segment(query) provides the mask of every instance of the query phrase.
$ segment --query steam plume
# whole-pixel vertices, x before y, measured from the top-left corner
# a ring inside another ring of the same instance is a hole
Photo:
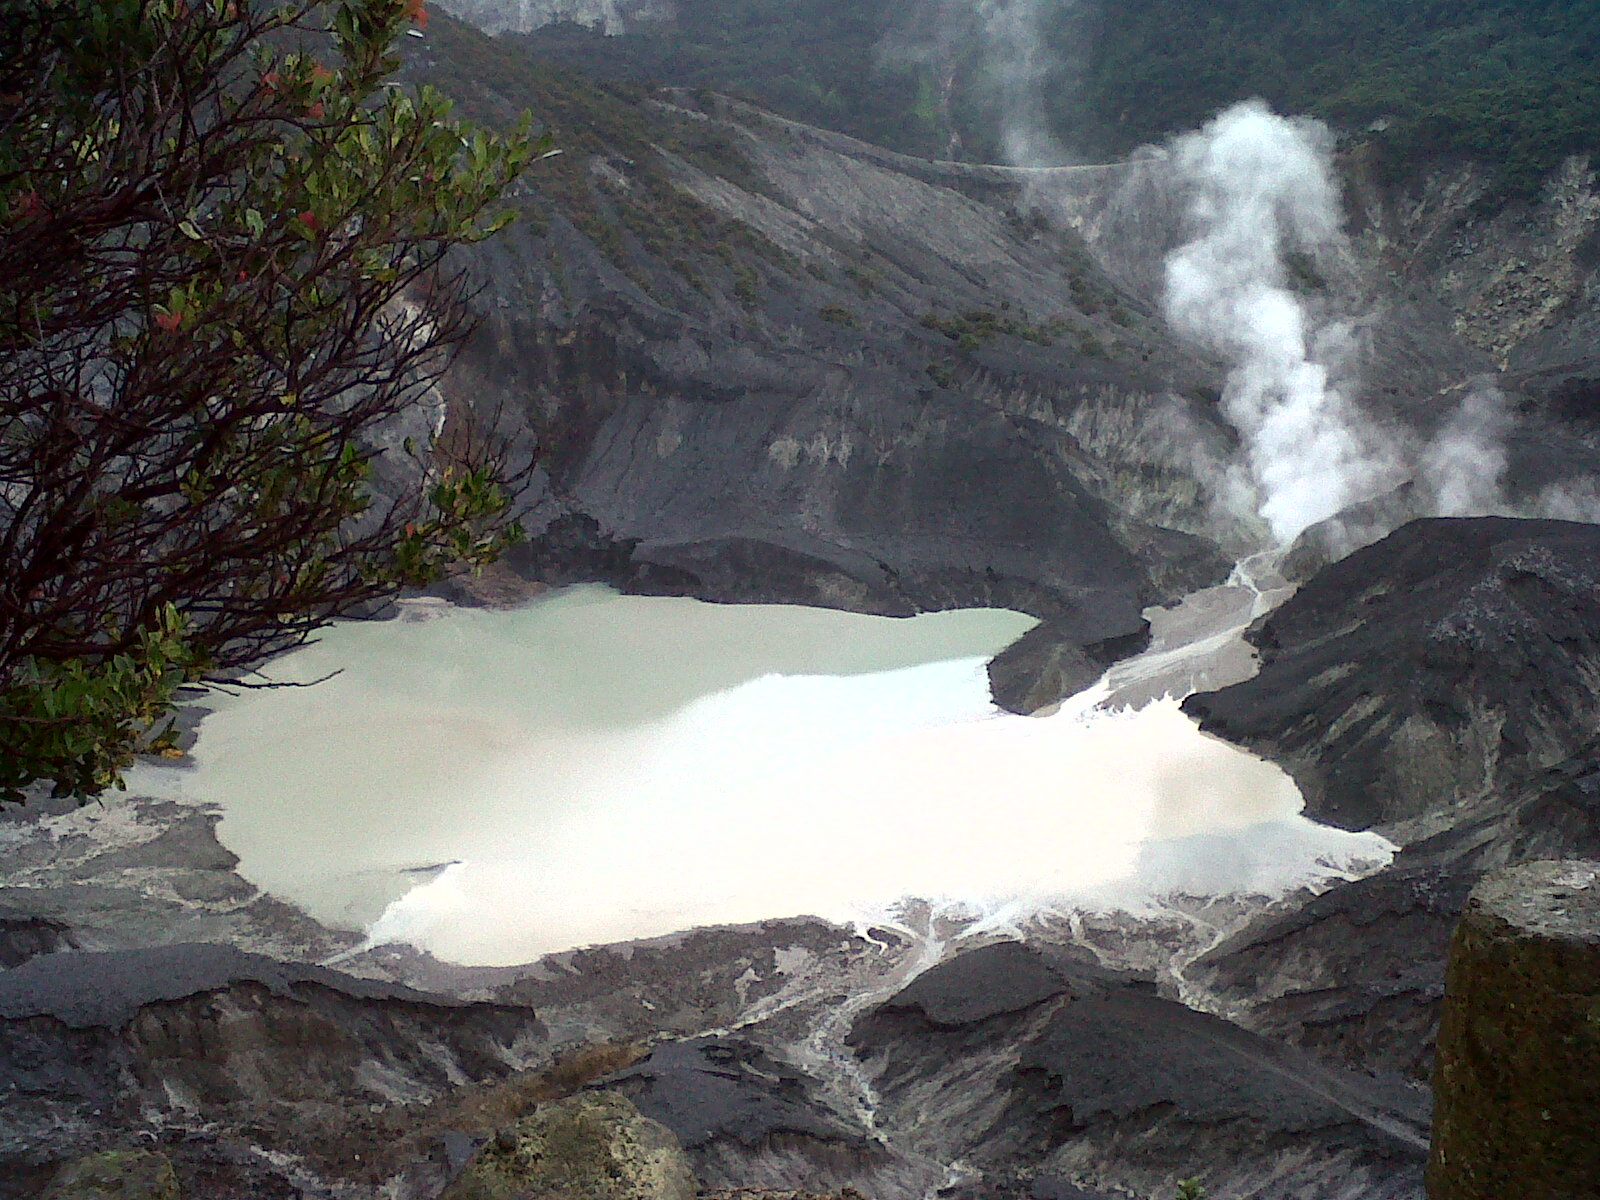
[[[1318,121],[1280,117],[1259,100],[1227,109],[1202,129],[1136,155],[1121,193],[1097,219],[1096,252],[1110,271],[1137,289],[1160,287],[1171,327],[1222,358],[1230,369],[1221,412],[1242,436],[1238,461],[1196,461],[1195,470],[1230,517],[1258,514],[1278,544],[1287,544],[1303,531],[1360,505],[1341,538],[1345,552],[1415,515],[1545,515],[1586,520],[1600,518],[1600,487],[1570,480],[1512,500],[1505,492],[1512,413],[1493,383],[1476,384],[1428,438],[1398,424],[1387,428],[1361,407],[1356,371],[1361,355],[1352,324],[1330,313],[1329,299],[1307,300],[1304,285],[1333,265],[1341,276],[1356,270],[1342,227],[1332,133]],[[1083,9],[1083,0],[912,0],[901,31],[884,45],[886,55],[940,67],[946,109],[960,62],[979,56],[999,104],[1001,142],[1007,162],[1020,167],[1057,166],[1070,160],[1047,114],[1044,97],[1072,73],[1071,54],[1062,51],[1062,30]],[[1166,242],[1175,221],[1186,239],[1161,262],[1146,249]],[[1027,184],[1026,204],[1052,207],[1037,191],[1055,186],[1045,172]],[[1409,478],[1417,484],[1402,499],[1390,494]]]
[[[910,0],[899,23],[877,48],[881,60],[893,63],[916,63],[932,69],[938,78],[939,98],[947,122],[951,121],[950,105],[957,78],[975,64],[980,66],[997,109],[1002,156],[1011,165],[1025,167],[1060,165],[1070,157],[1052,130],[1043,99],[1067,65],[1045,36],[1045,27],[1072,20],[1084,0]],[[952,128],[951,154],[960,153],[960,138]]]
[[[1019,166],[1053,165],[1065,161],[1066,153],[1050,129],[1043,102],[1046,82],[1055,61],[1045,47],[1042,26],[1045,0],[978,0],[976,12],[985,47],[986,64],[992,77],[1000,81],[1002,149],[1009,163]],[[1076,0],[1068,5],[1054,4],[1051,14],[1064,20]]]
[[[1512,421],[1503,394],[1491,384],[1483,383],[1472,388],[1420,456],[1417,475],[1426,488],[1435,516],[1473,516],[1499,514],[1508,507],[1500,486],[1508,463],[1504,439]]]
[[[1313,262],[1342,247],[1337,189],[1331,163],[1331,134],[1318,122],[1281,118],[1257,100],[1229,109],[1200,131],[1179,138],[1171,147],[1169,164],[1189,196],[1186,216],[1195,236],[1168,257],[1165,274],[1167,314],[1174,328],[1223,356],[1232,367],[1223,403],[1224,413],[1244,437],[1247,463],[1258,493],[1259,511],[1277,540],[1286,543],[1304,529],[1399,481],[1396,454],[1362,425],[1349,386],[1336,368],[1347,353],[1349,334],[1342,325],[1316,326],[1305,304],[1289,285],[1288,255],[1298,253]]]

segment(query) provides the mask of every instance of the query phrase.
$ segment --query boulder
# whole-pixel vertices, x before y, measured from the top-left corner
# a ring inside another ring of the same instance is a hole
[[[1600,1195],[1600,999],[1600,862],[1529,862],[1488,875],[1473,892],[1453,941],[1435,1079],[1436,1111],[1428,1180],[1430,1200],[1572,1200]]]
[[[80,1158],[64,1165],[44,1193],[43,1200],[181,1200],[181,1190],[171,1162],[159,1152],[144,1150],[113,1150]]]
[[[624,1096],[605,1092],[588,1092],[543,1106],[499,1132],[471,1159],[462,1175],[447,1188],[440,1200],[515,1200],[532,1195],[544,1200],[693,1200],[697,1185],[678,1139],[663,1124],[645,1117]]]

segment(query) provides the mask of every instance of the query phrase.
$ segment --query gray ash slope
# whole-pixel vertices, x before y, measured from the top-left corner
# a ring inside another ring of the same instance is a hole
[[[982,1173],[962,1194],[998,1197],[1026,1195],[1040,1179],[1161,1196],[1176,1178],[1197,1174],[1215,1194],[1237,1197],[1407,1197],[1419,1195],[1428,1114],[1419,1094],[1401,1084],[1322,1066],[1308,1057],[1155,994],[1150,984],[1014,943],[1001,943],[962,955],[928,972],[856,1024],[851,1036],[878,1094],[880,1127],[897,1135],[895,1145]]]
[[[1124,635],[1141,607],[1217,581],[1261,531],[1228,514],[1204,465],[1230,461],[1237,439],[1215,410],[1225,372],[1172,337],[1159,316],[1159,260],[1181,232],[1169,203],[1128,204],[1125,167],[1032,172],[914,160],[714,97],[606,91],[544,68],[517,49],[443,18],[407,69],[462,96],[470,112],[493,120],[526,106],[546,121],[564,153],[530,172],[518,202],[528,217],[471,258],[485,327],[458,364],[449,391],[458,404],[495,414],[543,452],[520,569],[552,579],[604,577],[631,589],[676,591],[724,600],[788,600],[888,613],[1000,603],[1080,625],[1086,642]],[[1359,308],[1364,372],[1380,378],[1374,417],[1403,429],[1431,422],[1438,397],[1487,368],[1488,359],[1457,335],[1443,306],[1389,285],[1387,269],[1365,260],[1329,266],[1323,305]]]
[[[812,923],[697,934],[673,944],[555,958],[491,1003],[438,996],[212,946],[42,955],[0,977],[0,1197],[40,1196],[59,1160],[130,1144],[161,1152],[190,1196],[229,1198],[378,1193],[432,1200],[503,1121],[642,1053],[624,1046],[573,1055],[575,1018],[596,1034],[661,1036],[645,1011],[612,998],[631,961],[653,1002],[683,1022],[645,1058],[600,1081],[674,1131],[705,1189],[853,1189],[876,1200],[913,1200],[934,1192],[1012,1200],[1081,1184],[1134,1196],[1165,1196],[1169,1179],[1197,1173],[1223,1195],[1415,1198],[1425,1114],[1415,1091],[1334,1069],[1157,995],[1149,982],[1008,942],[955,957],[856,1020],[850,1041],[872,1086],[872,1122],[866,1125],[791,1059],[784,995],[801,983],[801,997],[824,1013],[849,983],[836,966],[877,952],[859,938]],[[744,1012],[750,1019],[736,1031],[704,1030],[709,1021]]]
[[[1326,569],[1248,634],[1264,660],[1255,679],[1185,702],[1206,728],[1279,762],[1298,779],[1312,816],[1348,827],[1386,829],[1408,844],[1392,865],[1378,874],[1259,920],[1189,967],[1188,978],[1253,1028],[1297,1041],[1345,1062],[1427,1076],[1450,934],[1474,882],[1487,869],[1526,859],[1594,856],[1600,846],[1600,528],[1586,524],[1482,518],[1420,521]]]
[[[563,153],[529,172],[517,201],[526,218],[462,261],[481,283],[482,330],[460,360],[447,389],[458,409],[493,415],[542,456],[525,518],[535,537],[514,559],[522,574],[554,581],[602,578],[626,588],[735,600],[794,601],[892,614],[997,603],[1056,620],[1064,640],[1088,646],[1129,637],[1144,606],[1219,580],[1265,531],[1227,509],[1225,469],[1237,458],[1237,436],[1217,412],[1226,370],[1176,339],[1160,317],[1163,256],[1186,238],[1182,204],[1148,163],[1033,171],[916,160],[710,95],[600,88],[537,63],[518,46],[441,17],[406,69],[460,97],[470,115],[497,121],[526,106],[545,122]],[[1309,312],[1346,325],[1365,419],[1413,449],[1438,432],[1469,387],[1515,351],[1528,368],[1504,378],[1519,420],[1506,445],[1510,511],[1534,510],[1553,488],[1576,504],[1600,457],[1581,397],[1589,361],[1575,334],[1589,308],[1579,235],[1600,220],[1592,179],[1556,184],[1545,208],[1474,225],[1467,183],[1426,179],[1423,196],[1383,189],[1349,161],[1350,240],[1296,277]],[[1514,273],[1528,228],[1549,242],[1539,270],[1561,282],[1562,305],[1530,314],[1506,305],[1534,285]]]
[[[456,369],[453,388],[483,410],[486,396],[502,401],[543,450],[531,545],[512,561],[543,578],[602,577],[632,590],[681,592],[713,599],[805,602],[892,614],[997,603],[1067,623],[1089,644],[1129,634],[1144,606],[1224,577],[1230,560],[1208,533],[1192,479],[1152,471],[1151,493],[1172,493],[1173,514],[1130,514],[1114,502],[1114,468],[1070,432],[1073,425],[1123,421],[1147,404],[1190,409],[1221,446],[1229,439],[1200,400],[1215,374],[1171,348],[1152,313],[1116,291],[1071,238],[1027,226],[1006,209],[777,129],[644,105],[637,111],[654,126],[714,124],[753,179],[746,191],[682,158],[662,156],[649,169],[612,151],[594,153],[582,184],[598,200],[585,229],[553,214],[543,235],[525,221],[484,262],[486,328]],[[666,188],[692,236],[684,246],[657,240],[668,266],[625,223],[652,188]],[[1107,309],[1091,316],[1071,294],[1075,285]]]

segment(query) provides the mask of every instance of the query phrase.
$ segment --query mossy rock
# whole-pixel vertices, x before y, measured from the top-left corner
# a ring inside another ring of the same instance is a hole
[[[61,1167],[41,1200],[182,1200],[182,1194],[171,1164],[163,1154],[147,1150],[113,1150],[72,1161]]]
[[[693,1200],[697,1185],[678,1140],[666,1127],[641,1115],[626,1097],[596,1091],[545,1105],[495,1135],[476,1155],[459,1178],[446,1191],[440,1200],[518,1200],[532,1195],[544,1200]]]
[[[1504,869],[1487,876],[1474,891],[1453,942],[1435,1077],[1436,1107],[1427,1194],[1434,1200],[1569,1200],[1600,1195],[1600,979],[1600,862],[1534,862]]]

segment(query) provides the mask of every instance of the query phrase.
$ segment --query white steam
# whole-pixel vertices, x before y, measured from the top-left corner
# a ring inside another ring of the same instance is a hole
[[[1504,440],[1513,420],[1502,393],[1490,383],[1473,387],[1423,451],[1418,464],[1418,479],[1425,487],[1432,513],[1441,516],[1471,516],[1503,513],[1507,506],[1501,487],[1508,459]]]
[[[1223,360],[1229,369],[1221,413],[1242,437],[1238,456],[1221,462],[1203,438],[1191,438],[1193,467],[1228,524],[1254,513],[1279,546],[1332,517],[1340,554],[1383,536],[1402,521],[1421,516],[1514,515],[1600,521],[1600,486],[1585,480],[1557,482],[1536,493],[1507,487],[1512,412],[1493,384],[1475,383],[1426,437],[1398,413],[1383,421],[1361,402],[1358,369],[1368,350],[1356,337],[1358,313],[1336,309],[1368,290],[1344,232],[1332,132],[1319,121],[1282,117],[1258,100],[1232,106],[1200,130],[1136,155],[1123,183],[1096,217],[1087,240],[1108,271],[1135,290],[1157,287],[1172,329]],[[937,68],[946,115],[960,64],[977,56],[1000,108],[999,131],[1005,158],[1013,167],[1046,168],[1070,161],[1044,98],[1069,83],[1075,69],[1063,30],[1083,8],[1083,0],[913,0],[902,28],[881,47],[888,56]],[[1043,169],[1030,174],[1024,204],[1048,208],[1081,226],[1088,197],[1071,190],[1045,197],[1064,177]],[[1177,224],[1180,244],[1162,260],[1157,257]],[[1323,275],[1343,282],[1337,290],[1325,287]]]
[[[1002,147],[1007,161],[1016,166],[1054,165],[1066,161],[1066,152],[1051,130],[1043,100],[1048,76],[1057,64],[1053,55],[1047,50],[1043,34],[1045,0],[978,0],[976,10],[985,50],[986,68],[1000,90]],[[1065,18],[1062,4],[1054,3],[1050,10],[1053,17]]]
[[[1170,168],[1188,195],[1187,218],[1194,237],[1167,257],[1165,304],[1173,328],[1222,356],[1232,365],[1222,409],[1244,438],[1246,460],[1258,494],[1258,509],[1278,542],[1286,543],[1307,527],[1399,482],[1398,456],[1362,420],[1339,364],[1350,356],[1348,328],[1338,324],[1319,325],[1291,286],[1290,254],[1312,264],[1342,247],[1338,193],[1331,161],[1331,134],[1318,122],[1281,118],[1257,100],[1229,109],[1201,130],[1180,138],[1170,147]]]
[[[1331,132],[1317,121],[1281,117],[1257,100],[1227,110],[1198,132],[1179,137],[1153,160],[1157,176],[1178,198],[1188,239],[1164,260],[1164,305],[1173,329],[1226,360],[1230,368],[1221,411],[1241,435],[1246,488],[1218,486],[1218,494],[1260,514],[1276,543],[1285,545],[1309,527],[1339,515],[1340,554],[1385,535],[1398,523],[1415,516],[1543,515],[1592,520],[1600,513],[1596,498],[1566,484],[1514,500],[1505,490],[1513,412],[1493,382],[1475,381],[1427,438],[1390,427],[1361,406],[1355,369],[1360,356],[1349,322],[1303,295],[1326,267],[1338,272],[1350,253],[1343,231]],[[1395,489],[1410,479],[1416,486],[1408,499],[1399,502]],[[1238,483],[1213,471],[1221,484]]]
[[[1600,524],[1600,484],[1590,477],[1563,481],[1546,486],[1538,495],[1535,506],[1537,514],[1545,518],[1595,524]]]
[[[1019,167],[1057,166],[1070,158],[1053,131],[1044,99],[1053,87],[1058,87],[1069,63],[1044,35],[1047,24],[1057,29],[1074,19],[1084,0],[910,0],[894,30],[877,47],[881,61],[919,65],[933,72],[939,103],[947,123],[951,122],[951,100],[959,79],[975,65],[981,73],[981,90],[988,92],[997,109],[1001,147],[1005,161]],[[951,154],[960,153],[960,138],[952,128]]]

